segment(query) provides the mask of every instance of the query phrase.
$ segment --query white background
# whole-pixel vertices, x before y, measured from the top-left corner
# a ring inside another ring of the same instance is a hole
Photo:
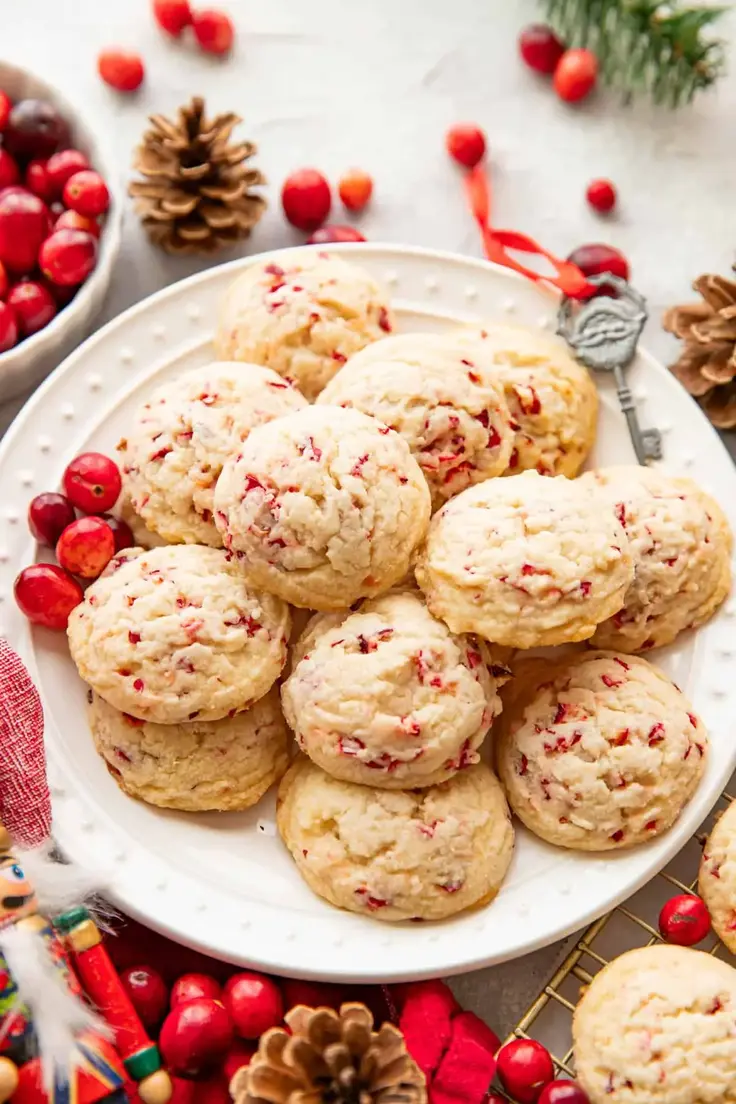
[[[375,203],[358,224],[370,240],[417,244],[480,256],[478,237],[463,202],[460,176],[443,151],[443,131],[456,120],[476,120],[488,133],[497,225],[526,231],[562,256],[585,241],[610,241],[629,256],[634,284],[649,298],[651,316],[645,341],[666,361],[677,346],[658,326],[663,307],[687,299],[692,278],[705,271],[728,273],[736,246],[736,75],[736,53],[729,57],[732,72],[692,107],[673,113],[643,105],[624,109],[611,94],[600,93],[574,108],[558,102],[547,83],[518,62],[517,30],[539,14],[531,0],[361,0],[221,0],[236,22],[238,37],[233,55],[223,61],[200,55],[191,44],[169,41],[157,28],[143,0],[3,0],[0,53],[6,60],[29,67],[84,107],[90,120],[114,135],[121,178],[128,177],[132,152],[150,112],[170,113],[193,94],[204,94],[212,111],[234,110],[244,117],[243,133],[259,144],[257,163],[269,178],[270,210],[247,246],[253,252],[302,240],[283,222],[278,201],[279,183],[291,169],[313,164],[334,179],[351,164],[366,168],[375,179]],[[562,952],[560,946],[510,965],[459,980],[460,995],[502,1032],[524,1008]],[[205,261],[170,259],[149,247],[130,207],[126,212],[124,245],[101,322],[151,292],[201,268]],[[140,50],[148,70],[145,86],[134,96],[122,97],[100,83],[94,64],[99,49],[112,45]],[[585,207],[585,183],[597,176],[609,176],[618,186],[621,204],[616,218],[603,220]],[[722,31],[736,39],[736,14],[730,12]],[[7,425],[13,408],[0,410],[0,424]],[[337,205],[332,219],[345,221]]]

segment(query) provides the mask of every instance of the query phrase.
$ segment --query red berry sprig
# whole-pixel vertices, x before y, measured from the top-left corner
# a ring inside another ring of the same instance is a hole
[[[658,925],[661,936],[667,943],[688,947],[693,946],[705,939],[711,930],[710,916],[703,900],[695,894],[682,894],[675,896],[665,903],[660,912]]]
[[[497,1074],[505,1090],[521,1104],[536,1104],[543,1088],[554,1079],[554,1065],[548,1050],[539,1042],[529,1039],[514,1039],[501,1048],[497,1056]]]
[[[586,199],[590,206],[595,210],[601,213],[607,213],[611,211],[616,204],[617,196],[614,185],[608,179],[595,179],[587,186],[586,193]]]

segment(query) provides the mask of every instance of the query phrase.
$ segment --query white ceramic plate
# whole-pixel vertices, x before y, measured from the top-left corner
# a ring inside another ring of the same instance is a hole
[[[652,656],[685,691],[710,730],[712,748],[706,774],[696,795],[670,834],[634,851],[599,856],[552,848],[519,829],[515,860],[499,895],[490,906],[442,923],[390,925],[333,909],[307,890],[275,832],[272,796],[247,813],[187,815],[153,809],[122,794],[96,755],[86,727],[83,687],[68,655],[65,636],[31,628],[14,606],[11,588],[17,571],[34,557],[35,549],[24,520],[31,495],[56,486],[68,460],[89,447],[111,453],[132,412],[153,384],[208,361],[217,305],[230,280],[254,257],[205,272],[154,295],[99,331],[60,366],[19,415],[0,449],[0,619],[2,630],[27,661],[43,695],[56,836],[63,849],[76,860],[103,866],[110,876],[110,895],[123,910],[177,940],[223,958],[289,975],[375,982],[457,973],[516,957],[570,933],[631,894],[665,864],[693,833],[736,767],[732,681],[736,651],[736,602],[734,598],[699,632]],[[415,249],[352,244],[344,249],[389,286],[403,330],[439,329],[485,316],[553,329],[556,304],[551,296],[506,270],[477,261]],[[736,470],[709,423],[669,373],[644,353],[630,371],[643,425],[657,424],[665,435],[665,466],[673,472],[693,477],[721,502],[736,530]],[[634,462],[628,434],[609,380],[602,380],[602,413],[593,464]]]

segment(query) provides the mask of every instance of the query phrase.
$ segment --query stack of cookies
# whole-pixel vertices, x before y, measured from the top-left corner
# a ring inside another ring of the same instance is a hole
[[[729,592],[731,538],[720,508],[692,483],[640,468],[618,468],[577,477],[595,437],[597,393],[588,373],[555,338],[521,328],[491,325],[441,334],[396,334],[389,300],[367,272],[337,257],[308,250],[249,267],[228,292],[215,341],[217,360],[153,391],[120,444],[126,510],[139,522],[142,547],[118,554],[69,620],[72,658],[90,688],[92,735],[121,788],[153,804],[186,810],[247,808],[280,779],[277,826],[303,878],[316,893],[339,907],[385,920],[436,919],[488,902],[496,893],[511,862],[514,834],[508,805],[530,830],[553,845],[590,850],[630,847],[667,831],[695,790],[707,755],[707,735],[679,689],[637,653],[668,643],[709,617]],[[542,660],[517,653],[586,641],[603,650],[561,650]]]

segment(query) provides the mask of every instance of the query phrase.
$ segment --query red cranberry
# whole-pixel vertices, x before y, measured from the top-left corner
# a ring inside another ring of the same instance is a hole
[[[705,939],[711,929],[710,917],[704,901],[696,894],[681,894],[673,897],[665,903],[659,914],[659,929],[662,937],[666,942],[682,946],[693,946]]]
[[[0,260],[0,300],[4,299],[10,287],[10,280],[4,265]]]
[[[54,547],[63,530],[74,521],[76,516],[72,504],[64,495],[54,492],[45,492],[34,497],[28,507],[28,523],[31,533],[39,543]]]
[[[566,259],[578,266],[585,276],[597,275],[608,272],[625,280],[629,278],[629,266],[627,260],[621,252],[613,247],[600,243],[592,243],[577,247]]]
[[[20,178],[20,172],[17,164],[8,151],[0,147],[0,188],[8,187],[17,184]]]
[[[605,179],[595,179],[589,184],[586,190],[586,198],[590,206],[601,213],[606,213],[612,210],[616,203],[616,191],[613,184],[609,181]]]
[[[0,353],[7,351],[15,345],[19,336],[19,329],[17,315],[13,308],[4,302],[0,302]]]
[[[0,258],[9,270],[19,274],[26,274],[35,267],[39,249],[48,231],[48,211],[44,203],[36,196],[26,191],[14,190],[5,192],[0,198]]]
[[[101,175],[93,170],[83,170],[71,176],[67,181],[63,190],[63,200],[68,208],[88,217],[96,217],[106,212],[109,206],[110,197],[108,188]]]
[[[95,514],[112,509],[121,491],[121,478],[119,470],[114,461],[103,454],[95,452],[82,453],[71,461],[65,470],[62,479],[63,490],[76,508],[88,514]]]
[[[9,97],[4,91],[0,90],[0,133],[4,130],[7,124],[12,106],[12,102]]]
[[[348,209],[354,211],[361,211],[369,203],[373,189],[373,181],[369,174],[359,169],[351,169],[341,177],[338,183],[338,194],[344,206]]]
[[[167,988],[160,974],[147,964],[128,968],[120,974],[120,980],[144,1026],[149,1029],[157,1028],[167,1008],[168,1000]]]
[[[28,163],[25,174],[25,182],[27,189],[47,203],[51,201],[54,197],[54,191],[50,182],[47,170],[47,164],[46,160],[36,159]]]
[[[265,1031],[281,1022],[284,1010],[281,993],[274,981],[263,975],[252,972],[243,972],[234,975],[227,981],[223,993],[223,1002],[232,1019],[238,1034],[247,1039],[257,1039]]]
[[[56,544],[56,556],[61,566],[71,574],[87,579],[93,579],[98,577],[115,554],[115,539],[112,531],[105,521],[98,517],[91,516],[78,519],[65,528]]]
[[[214,9],[193,11],[191,23],[195,39],[202,50],[209,53],[220,56],[227,54],[231,49],[234,41],[235,33],[233,23],[225,13]]]
[[[137,53],[112,48],[103,51],[98,55],[97,64],[98,73],[104,82],[118,91],[125,92],[131,92],[139,88],[145,78],[145,72],[142,60]]]
[[[177,38],[185,28],[192,23],[192,12],[188,0],[153,0],[153,13],[156,21],[163,31]]]
[[[566,102],[576,102],[586,97],[593,90],[597,79],[598,65],[596,57],[590,50],[583,48],[565,50],[554,71],[553,86],[558,96]]]
[[[14,594],[17,605],[23,613],[31,622],[54,630],[65,631],[70,613],[83,599],[82,589],[76,581],[60,567],[51,564],[39,563],[26,568],[17,576],[14,586]]]
[[[344,989],[336,984],[316,982],[283,978],[281,982],[285,1007],[289,1009],[300,1003],[309,1007],[330,1007],[337,1010],[346,998]]]
[[[159,1037],[158,1044],[167,1067],[173,1072],[183,1076],[196,1077],[213,1068],[217,1068],[233,1041],[233,1028],[229,1015],[221,1003],[208,998],[198,998],[175,1006],[165,1019]]]
[[[306,244],[329,244],[335,242],[362,242],[366,240],[363,234],[355,228],[349,225],[327,224],[315,230],[308,238]]]
[[[15,285],[8,294],[7,301],[16,311],[22,336],[28,336],[45,327],[57,313],[57,307],[54,298],[45,286],[36,281],[24,280]]]
[[[554,1078],[554,1067],[550,1054],[544,1046],[535,1040],[515,1039],[503,1046],[497,1056],[497,1073],[505,1090],[521,1104],[535,1104],[541,1094],[542,1088]]]
[[[92,234],[95,238],[99,238],[100,234],[100,226],[96,219],[83,215],[73,210],[63,209],[56,220],[54,226],[54,230],[65,229],[72,229],[81,230]]]
[[[58,148],[69,144],[69,132],[68,125],[53,105],[45,101],[34,99],[26,99],[17,102],[12,108],[3,133],[3,145],[14,156],[23,160],[34,158],[49,158]]]
[[[576,1082],[567,1080],[560,1080],[552,1082],[545,1086],[539,1098],[538,1104],[590,1104],[589,1098],[582,1088]]]
[[[549,26],[542,24],[532,24],[524,28],[520,33],[518,43],[521,56],[525,63],[532,69],[538,72],[548,74],[553,73],[560,59],[566,50],[563,43]]]
[[[112,530],[115,542],[115,553],[127,548],[135,546],[135,539],[131,530],[126,522],[112,514],[103,513],[101,516],[107,523]]]
[[[50,157],[46,163],[46,170],[55,196],[60,196],[67,181],[71,176],[90,167],[89,162],[85,154],[79,150],[70,148],[58,152]]]
[[[223,1073],[229,1083],[237,1071],[244,1066],[249,1064],[251,1059],[257,1050],[257,1044],[250,1044],[238,1040],[232,1044],[223,1061],[222,1068]]]
[[[446,149],[454,160],[465,167],[472,168],[480,162],[486,151],[486,141],[484,133],[480,128],[473,124],[457,124],[448,131],[445,138]]]
[[[83,282],[95,266],[97,254],[96,238],[86,231],[67,229],[61,229],[53,232],[42,244],[39,253],[39,265],[45,276],[54,283],[68,287],[77,285]]]
[[[201,997],[205,997],[214,1000],[220,1000],[222,990],[220,984],[211,976],[199,973],[189,973],[181,976],[173,985],[171,991],[170,1003],[172,1008],[178,1004]]]
[[[306,168],[296,171],[286,178],[282,187],[281,199],[284,212],[288,221],[298,229],[309,232],[318,228],[326,219],[331,207],[331,196],[329,184],[324,176],[316,169]]]

